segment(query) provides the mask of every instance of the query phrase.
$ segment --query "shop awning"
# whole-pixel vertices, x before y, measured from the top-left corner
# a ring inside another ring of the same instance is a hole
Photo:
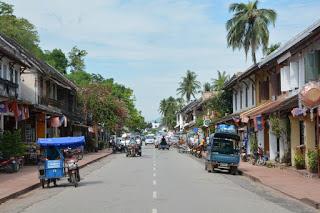
[[[50,107],[48,107],[43,105],[35,104],[37,105],[33,105],[35,111],[39,111],[54,115],[63,115],[63,112],[62,114],[61,110]]]
[[[277,100],[271,101],[273,100],[270,100],[258,106],[251,109],[240,114],[240,118],[243,120],[245,120],[247,118],[252,118],[258,115],[264,114],[268,114],[281,110],[285,105],[290,103],[295,100],[295,96],[298,96],[296,95],[292,96],[280,96]]]

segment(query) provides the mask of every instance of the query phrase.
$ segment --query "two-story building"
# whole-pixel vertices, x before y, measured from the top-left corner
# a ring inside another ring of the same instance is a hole
[[[8,42],[4,36],[0,34],[0,133],[6,130],[18,129],[18,120],[25,119],[28,117],[28,105],[22,100],[21,93],[21,85],[20,76],[26,69],[30,67],[29,62],[25,59],[25,55],[18,50]]]
[[[286,43],[274,52],[263,59],[257,64],[253,66],[227,83],[225,87],[234,91],[233,104],[233,115],[239,115],[241,124],[245,124],[247,128],[248,138],[250,134],[254,134],[257,139],[259,144],[264,150],[271,160],[290,161],[294,165],[294,153],[297,146],[303,146],[304,150],[313,149],[316,143],[315,121],[306,114],[314,114],[316,112],[304,109],[299,98],[299,93],[305,86],[305,84],[311,81],[319,81],[320,73],[320,50],[319,46],[320,34],[320,20]],[[243,92],[243,81],[246,80],[245,88],[250,81],[252,88],[252,104],[248,109],[246,104],[247,91]],[[271,117],[279,119],[280,125],[284,130],[279,138],[276,136],[273,130]],[[293,108],[295,111],[304,112],[299,114],[291,113]],[[248,150],[250,150],[250,142],[248,142]]]
[[[24,59],[31,65],[24,70],[18,80],[21,89],[19,91],[21,99],[29,105],[28,110],[28,119],[18,119],[17,127],[21,130],[24,141],[28,143],[34,143],[37,138],[64,136],[72,136],[76,128],[75,124],[80,124],[82,119],[80,110],[77,109],[77,86],[62,74],[46,63],[38,59],[16,42],[10,38],[4,37],[5,41],[22,54]]]
[[[318,140],[316,136],[316,119],[312,116],[316,113],[315,109],[307,109],[301,102],[300,93],[308,83],[314,81],[319,82],[320,78],[320,20],[319,20],[305,30],[294,37],[282,46],[276,51],[268,56],[260,62],[259,67],[276,67],[280,76],[280,85],[279,94],[291,97],[287,102],[287,112],[285,115],[287,120],[290,119],[288,123],[288,134],[290,149],[291,161],[294,166],[294,155],[297,147],[302,147],[305,153],[305,159],[307,162],[307,151],[315,148]],[[275,108],[274,110],[278,111],[279,115],[279,109]]]

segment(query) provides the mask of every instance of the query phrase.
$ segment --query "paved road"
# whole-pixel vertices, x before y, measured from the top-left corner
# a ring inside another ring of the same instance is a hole
[[[244,177],[218,173],[209,174],[204,169],[202,162],[184,154],[179,154],[175,150],[165,151],[154,150],[151,146],[143,149],[143,158],[126,158],[124,154],[113,155],[82,170],[83,178],[78,189],[60,182],[60,187],[49,189],[38,189],[16,199],[10,201],[0,206],[0,213],[12,212],[39,213],[73,212],[80,213],[94,212],[126,213],[190,213],[199,212],[203,213],[216,212],[247,212],[275,212],[279,213],[294,212],[316,212],[315,210],[301,203],[265,188],[258,184],[252,183]]]

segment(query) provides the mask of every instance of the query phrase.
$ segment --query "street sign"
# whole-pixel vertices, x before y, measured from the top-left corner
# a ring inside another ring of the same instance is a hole
[[[203,126],[208,127],[209,127],[209,126],[211,122],[211,120],[208,119],[204,120],[203,125]]]

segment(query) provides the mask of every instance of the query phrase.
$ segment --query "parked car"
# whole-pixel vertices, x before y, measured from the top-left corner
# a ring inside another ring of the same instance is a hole
[[[155,136],[153,135],[147,135],[145,141],[145,145],[151,144],[155,144]]]

